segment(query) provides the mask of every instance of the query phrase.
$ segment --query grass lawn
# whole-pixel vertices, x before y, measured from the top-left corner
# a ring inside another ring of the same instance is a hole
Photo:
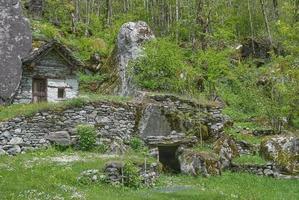
[[[181,175],[162,175],[154,188],[143,188],[138,190],[126,188],[118,188],[103,184],[85,185],[78,183],[77,178],[81,171],[88,169],[99,169],[103,168],[105,162],[109,160],[119,160],[118,157],[105,156],[98,153],[75,152],[71,150],[70,151],[60,152],[54,149],[48,149],[16,156],[15,157],[5,156],[0,157],[0,200],[13,199],[36,199],[40,200],[49,199],[84,199],[88,200],[99,199],[109,199],[113,200],[120,199],[128,200],[141,199],[155,199],[159,200],[180,199],[262,199],[299,199],[299,181],[293,180],[277,180],[270,178],[257,176],[244,173],[239,174],[235,173],[225,172],[222,176],[206,178],[185,176]],[[132,155],[127,157],[132,160]]]
[[[241,156],[234,159],[233,162],[237,164],[250,164],[263,165],[267,163],[267,161],[263,159],[263,158],[258,155],[241,155]]]

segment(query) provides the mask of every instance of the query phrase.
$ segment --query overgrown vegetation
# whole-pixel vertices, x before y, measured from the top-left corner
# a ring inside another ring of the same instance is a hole
[[[78,125],[76,128],[76,129],[78,136],[78,146],[80,150],[82,150],[86,151],[90,150],[94,148],[96,143],[96,130],[94,126],[88,125]]]
[[[163,5],[154,1],[145,3],[138,0],[115,1],[85,0],[68,1],[46,0],[43,15],[39,20],[31,19],[34,38],[50,39],[54,38],[68,45],[83,60],[88,61],[91,55],[95,53],[100,55],[102,64],[100,71],[90,74],[80,73],[81,92],[101,92],[101,84],[106,81],[110,81],[101,69],[105,69],[109,64],[108,60],[115,46],[115,39],[122,24],[129,21],[145,20],[153,30],[158,39],[145,45],[145,55],[132,64],[132,72],[135,82],[138,86],[147,90],[182,94],[195,97],[204,96],[211,100],[219,100],[226,105],[226,112],[236,121],[242,122],[252,120],[259,124],[270,125],[278,134],[284,129],[299,128],[298,91],[299,74],[298,65],[299,43],[298,32],[299,28],[298,15],[298,2],[291,0],[263,0],[243,1],[239,0],[225,1],[199,1],[195,0],[187,1],[164,1]],[[245,54],[242,50],[240,43],[246,49]]]

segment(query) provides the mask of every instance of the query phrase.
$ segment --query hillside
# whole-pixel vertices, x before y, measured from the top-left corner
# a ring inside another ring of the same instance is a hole
[[[93,0],[21,0],[0,2],[0,21],[4,26],[0,28],[0,84],[0,199],[211,199],[299,199],[299,4],[299,0]]]

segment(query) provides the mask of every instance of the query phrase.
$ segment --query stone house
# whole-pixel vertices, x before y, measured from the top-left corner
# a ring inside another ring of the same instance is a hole
[[[76,59],[68,48],[56,41],[52,41],[43,45],[37,50],[34,51],[26,57],[22,59],[23,65],[22,78],[15,96],[14,97],[14,103],[26,103],[46,101],[51,102],[57,102],[76,97],[78,95],[79,83],[76,73],[79,68],[83,66],[83,63]]]

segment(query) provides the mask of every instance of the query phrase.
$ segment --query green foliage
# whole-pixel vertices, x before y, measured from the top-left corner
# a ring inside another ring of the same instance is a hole
[[[106,75],[98,74],[88,75],[84,73],[79,73],[80,90],[84,92],[88,92],[92,93],[93,92],[97,92],[101,84],[107,79]]]
[[[265,165],[267,163],[263,158],[258,155],[242,155],[233,159],[233,163],[237,164],[241,164],[246,165],[246,164],[257,165]]]
[[[261,137],[256,136],[249,134],[243,134],[239,132],[237,132],[237,130],[233,128],[228,128],[230,129],[226,129],[225,132],[235,140],[238,141],[244,141],[250,143],[248,144],[252,144],[259,145],[260,144],[263,138]]]
[[[131,188],[137,188],[141,187],[142,181],[141,177],[140,176],[139,169],[134,163],[130,161],[126,161],[123,171],[124,175],[124,185]]]
[[[200,141],[209,139],[210,135],[208,127],[200,122],[195,122],[195,123],[191,129],[191,130],[188,131],[188,135],[192,135],[198,137],[196,138],[200,139]]]
[[[90,125],[78,125],[76,128],[78,136],[79,136],[78,145],[79,149],[84,151],[88,151],[94,148],[95,147],[96,139],[96,131],[94,127]]]
[[[134,151],[138,151],[142,150],[144,146],[143,147],[143,142],[140,138],[136,137],[133,137],[130,141],[130,146]]]
[[[175,44],[166,39],[157,39],[157,40],[150,42],[145,45],[145,56],[143,56],[135,62],[131,64],[131,72],[134,76],[134,80],[140,88],[144,88],[150,90],[159,91],[163,91],[179,93],[185,93],[191,91],[193,86],[192,82],[194,79],[194,72],[192,68],[185,64],[184,57],[184,51]]]

